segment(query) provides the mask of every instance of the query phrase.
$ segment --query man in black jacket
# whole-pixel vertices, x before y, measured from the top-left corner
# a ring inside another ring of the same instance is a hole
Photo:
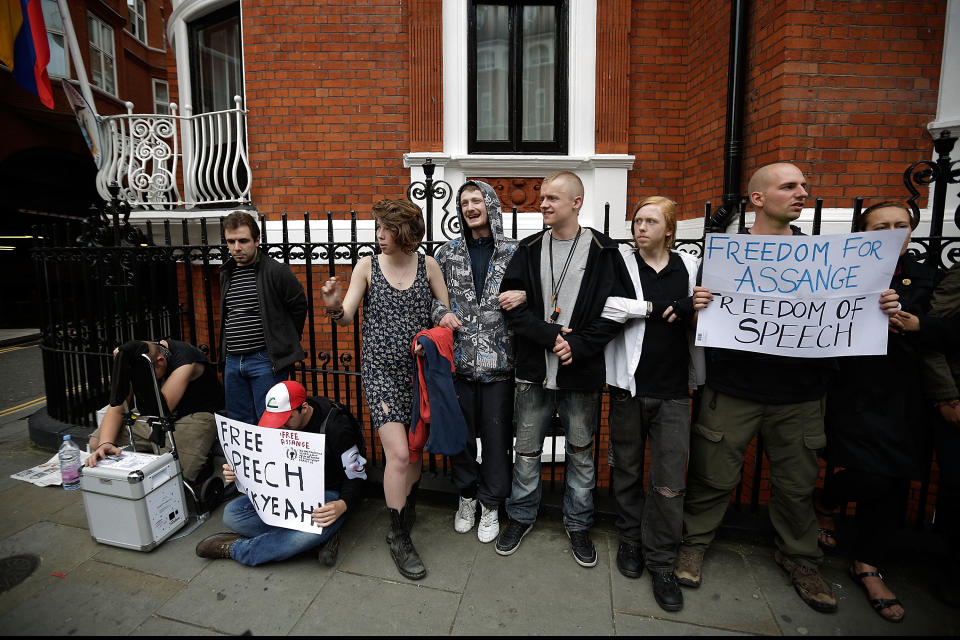
[[[221,268],[220,333],[220,355],[225,364],[224,379],[227,417],[255,425],[264,411],[264,399],[268,390],[277,383],[288,379],[290,368],[305,357],[300,341],[307,310],[304,290],[290,269],[259,250],[260,233],[255,218],[247,212],[235,211],[223,220],[224,234],[230,255]]]
[[[544,179],[541,189],[543,221],[550,229],[522,239],[501,282],[501,300],[509,326],[515,332],[516,354],[516,456],[511,494],[505,505],[509,519],[495,545],[499,555],[512,555],[535,521],[541,494],[541,455],[544,438],[555,412],[560,418],[566,433],[566,487],[562,517],[577,563],[588,568],[597,563],[597,554],[588,532],[593,523],[593,496],[596,474],[591,447],[599,415],[600,395],[605,380],[604,345],[621,330],[622,324],[600,317],[608,296],[634,298],[634,289],[614,241],[598,231],[579,225],[578,214],[583,202],[583,184],[574,173],[561,172]],[[514,307],[507,302],[510,290],[524,290],[527,301]]]

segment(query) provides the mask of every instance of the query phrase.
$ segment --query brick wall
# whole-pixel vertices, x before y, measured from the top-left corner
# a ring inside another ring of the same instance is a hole
[[[409,178],[402,165],[402,154],[409,150],[409,69],[407,65],[408,32],[403,15],[403,2],[378,0],[364,0],[348,3],[333,1],[245,1],[242,7],[250,159],[255,180],[252,198],[262,213],[272,217],[284,212],[347,212],[356,205],[363,216],[376,199],[403,195]]]

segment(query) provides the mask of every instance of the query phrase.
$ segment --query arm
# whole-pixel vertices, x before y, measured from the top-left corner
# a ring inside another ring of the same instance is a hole
[[[352,274],[346,295],[341,302],[342,289],[338,278],[334,276],[324,283],[321,289],[321,293],[329,315],[339,326],[346,326],[352,323],[369,284],[371,273],[371,256],[364,256],[357,264]]]
[[[84,465],[88,467],[95,467],[100,460],[112,455],[117,455],[121,453],[121,449],[117,446],[116,441],[123,423],[124,409],[123,405],[109,407],[100,426],[100,439],[91,455],[86,458]]]
[[[182,398],[190,382],[199,378],[204,372],[204,365],[198,361],[193,363],[182,365],[168,375],[160,390],[170,411],[174,411]]]
[[[425,260],[428,282],[434,297],[434,301],[439,303],[447,311],[442,317],[438,325],[453,330],[459,329],[462,324],[449,309],[450,308],[448,291],[439,265],[434,258],[427,256]]]
[[[504,309],[504,316],[510,329],[517,335],[521,336],[545,348],[553,348],[562,327],[558,324],[546,322],[540,318],[539,311],[531,309],[532,285],[527,283],[524,274],[524,266],[529,256],[529,251],[525,246],[521,245],[514,254],[501,281],[500,295],[515,290],[523,291],[526,298],[525,302],[509,310]]]

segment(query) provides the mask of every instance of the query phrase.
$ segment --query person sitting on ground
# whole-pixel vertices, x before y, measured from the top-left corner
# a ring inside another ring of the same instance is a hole
[[[325,434],[324,473],[324,505],[312,510],[311,523],[324,529],[317,534],[265,524],[246,495],[240,496],[226,505],[222,522],[232,531],[212,535],[200,541],[195,550],[197,556],[212,559],[233,559],[249,567],[273,561],[280,561],[321,546],[320,560],[329,567],[335,564],[340,542],[340,530],[348,514],[357,508],[364,496],[366,473],[365,447],[359,425],[350,413],[341,405],[323,397],[308,397],[303,386],[297,381],[284,381],[273,386],[266,395],[265,410],[258,426]],[[230,483],[236,481],[236,474],[230,464],[223,464],[225,482]]]
[[[849,571],[853,580],[866,590],[872,606],[886,621],[899,622],[904,618],[904,608],[884,582],[877,567],[884,559],[910,479],[922,473],[922,436],[926,429],[928,415],[920,373],[924,341],[930,348],[936,344],[936,329],[925,319],[938,275],[936,267],[921,262],[906,252],[910,241],[911,214],[901,202],[887,201],[868,206],[855,220],[856,231],[908,230],[891,285],[897,292],[902,309],[888,321],[890,330],[886,355],[848,357],[839,359],[840,375],[828,391],[825,417],[828,471],[823,490],[815,495],[821,546],[830,549],[835,547],[833,512],[849,501],[856,502],[857,535],[853,551],[854,559]],[[831,473],[833,466],[843,467],[839,472]]]
[[[158,342],[132,340],[114,350],[114,361],[109,406],[99,428],[90,435],[89,446],[92,453],[85,461],[85,466],[92,467],[108,456],[120,454],[125,434],[121,433],[125,415],[124,403],[132,409],[136,397],[138,406],[151,407],[156,403],[153,386],[148,380],[139,380],[133,362],[145,354],[150,358],[168,416],[172,420],[179,459],[184,478],[191,483],[198,481],[216,439],[214,412],[222,407],[223,395],[214,366],[196,346],[177,340],[165,339]],[[132,427],[135,450],[152,452],[151,429],[146,423],[137,420]],[[170,451],[165,441],[159,448],[160,453]]]

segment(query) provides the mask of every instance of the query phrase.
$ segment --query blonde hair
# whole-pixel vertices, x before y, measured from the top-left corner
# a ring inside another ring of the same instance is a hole
[[[633,235],[633,227],[639,210],[645,206],[650,205],[658,206],[663,215],[667,230],[665,247],[669,250],[673,245],[676,238],[678,208],[677,203],[663,196],[650,196],[640,201],[634,209],[631,221],[631,235]]]

